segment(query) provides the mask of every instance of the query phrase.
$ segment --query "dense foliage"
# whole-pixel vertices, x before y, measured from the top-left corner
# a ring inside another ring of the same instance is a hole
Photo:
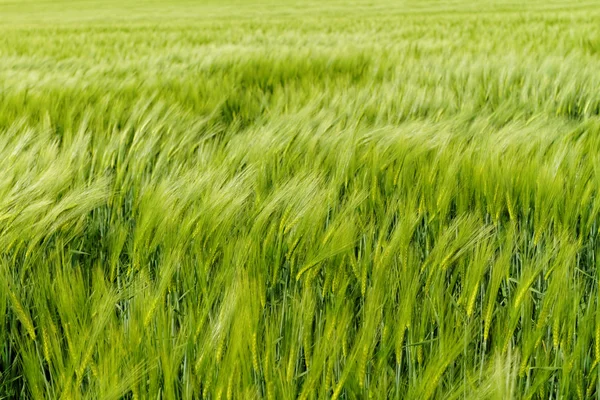
[[[354,1],[284,2],[101,1],[0,0],[0,398],[67,399],[163,399],[466,398],[584,398],[600,395],[599,213],[600,209],[600,2],[596,1]]]

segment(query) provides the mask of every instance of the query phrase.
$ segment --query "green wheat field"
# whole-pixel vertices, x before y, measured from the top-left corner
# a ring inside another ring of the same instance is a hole
[[[600,397],[600,0],[511,0],[280,0],[0,0],[0,399],[577,399]]]

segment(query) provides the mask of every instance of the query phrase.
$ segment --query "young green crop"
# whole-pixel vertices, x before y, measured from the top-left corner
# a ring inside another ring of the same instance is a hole
[[[600,1],[416,1],[233,2],[25,0],[0,4],[0,398],[47,399],[233,399],[399,398],[422,399],[593,398],[600,394],[599,232],[600,146]]]

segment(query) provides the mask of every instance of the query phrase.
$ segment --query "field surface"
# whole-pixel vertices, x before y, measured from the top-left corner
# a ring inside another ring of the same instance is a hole
[[[368,1],[0,0],[0,399],[511,399],[580,399],[600,397],[600,1],[415,1]]]

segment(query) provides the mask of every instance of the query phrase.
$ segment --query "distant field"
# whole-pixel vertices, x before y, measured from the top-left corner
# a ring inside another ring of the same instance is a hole
[[[0,399],[361,399],[538,399],[597,398],[600,394],[600,1],[233,1],[100,1],[0,0]]]

